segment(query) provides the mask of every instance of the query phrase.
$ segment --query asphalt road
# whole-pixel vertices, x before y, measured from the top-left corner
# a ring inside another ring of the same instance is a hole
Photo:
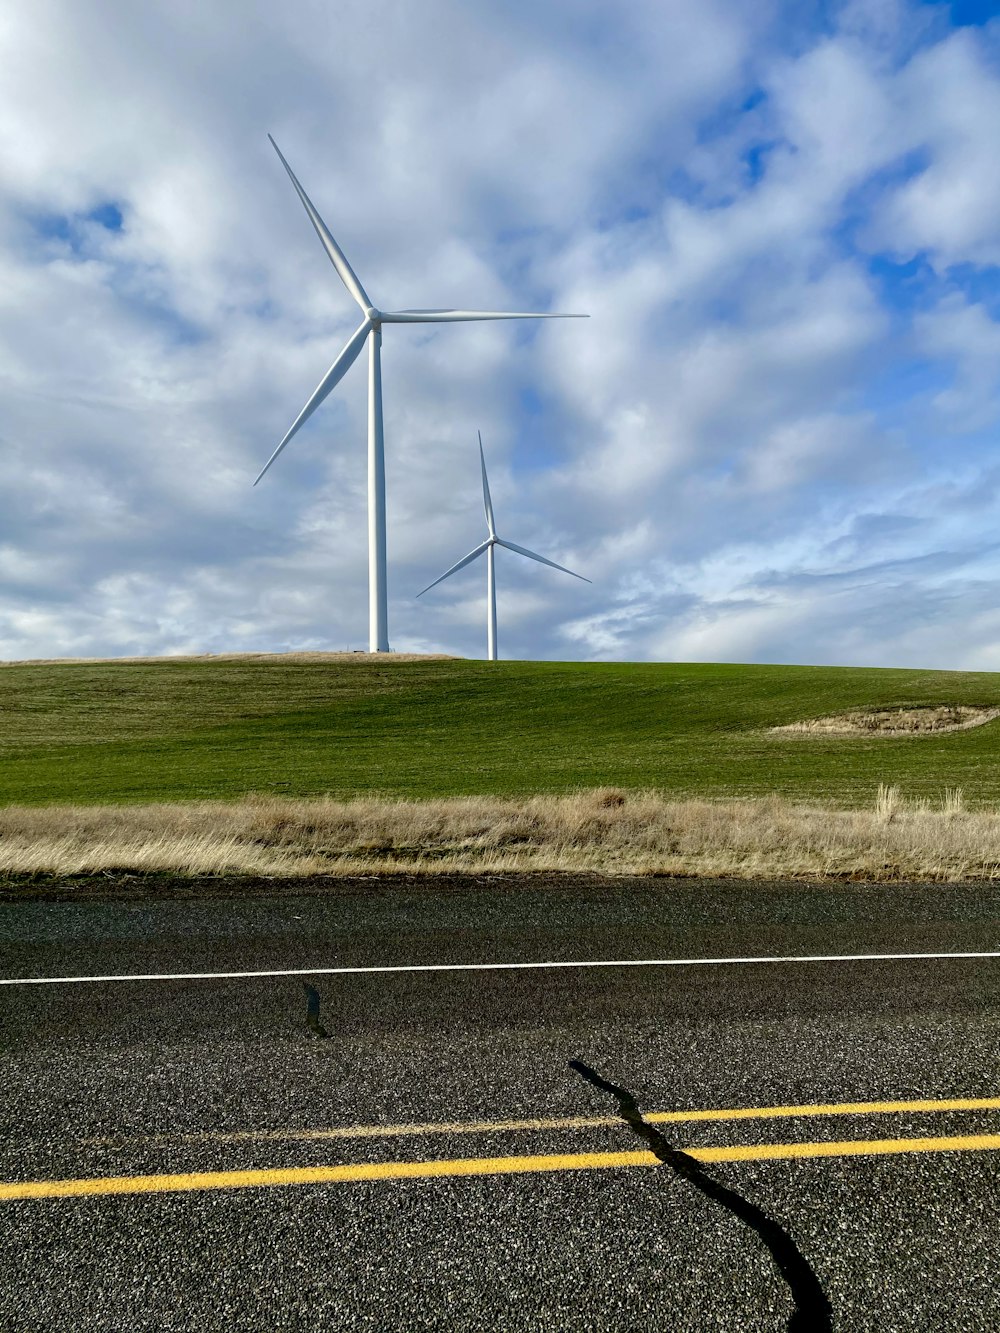
[[[1000,1098],[1000,958],[899,961],[418,973],[0,987],[0,1182],[96,1181],[91,1193],[0,1200],[0,1329],[13,1330],[607,1329],[774,1330],[821,1326],[827,1303],[836,1330],[996,1330],[1000,1325],[1000,1107],[874,1109],[870,1105]],[[0,902],[0,978],[482,962],[1000,950],[1000,890],[988,888],[478,880],[310,885],[302,893],[250,884],[173,893],[132,882],[73,900]],[[273,1173],[227,1187],[106,1194],[108,1178],[237,1171]],[[696,1162],[671,1150],[798,1144],[804,1156]],[[339,1166],[355,1178],[275,1185],[276,1171]],[[818,1145],[898,1140],[892,1153],[820,1156]],[[689,1113],[766,1107],[801,1108],[768,1118],[680,1119]],[[918,1151],[911,1140],[994,1137],[979,1150]],[[661,1151],[648,1165],[579,1165],[584,1155],[644,1152]],[[658,1147],[621,1113],[628,1092],[664,1140]],[[370,1163],[411,1163],[412,1177],[356,1179]],[[575,1158],[561,1167],[511,1170],[510,1158]],[[622,1091],[618,1096],[569,1068],[573,1059]],[[853,1113],[800,1109],[862,1103]]]

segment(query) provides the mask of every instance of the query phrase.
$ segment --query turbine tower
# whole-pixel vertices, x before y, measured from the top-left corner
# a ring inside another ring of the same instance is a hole
[[[487,642],[488,660],[497,660],[497,628],[495,566],[495,547],[500,546],[589,583],[590,580],[534,552],[501,538],[497,535],[489,487],[481,435],[478,431],[485,513],[488,529],[488,538],[417,595],[419,597],[476,559],[485,552],[487,556]]]
[[[576,315],[436,309],[411,309],[388,312],[375,308],[340,248],[270,135],[269,139],[283,165],[328,256],[346,288],[363,312],[364,320],[346,344],[253,483],[257,485],[284,448],[344,376],[369,340],[368,435],[369,652],[388,652],[387,603],[385,475],[381,375],[381,333],[383,324],[442,323],[505,319],[586,318]]]

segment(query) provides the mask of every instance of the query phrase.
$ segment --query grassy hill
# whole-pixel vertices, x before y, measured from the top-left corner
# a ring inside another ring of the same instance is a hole
[[[1000,801],[1000,720],[971,730],[921,737],[849,737],[769,733],[771,726],[848,710],[899,705],[966,704],[1000,706],[1000,675],[898,670],[686,664],[580,664],[371,659],[312,662],[276,659],[8,666],[0,669],[0,804],[88,803],[229,798],[256,791],[286,795],[379,793],[416,798],[464,794],[525,794],[606,785],[718,796],[776,793],[868,805],[880,783],[897,784],[905,796],[939,797],[946,787],[962,787],[969,803]]]

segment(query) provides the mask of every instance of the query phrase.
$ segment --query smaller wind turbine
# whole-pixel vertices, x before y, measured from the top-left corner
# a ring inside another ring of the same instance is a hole
[[[488,660],[497,660],[497,627],[495,565],[495,547],[501,546],[511,551],[590,583],[590,580],[534,552],[499,537],[496,531],[481,435],[478,431],[481,462],[485,514],[489,533],[488,538],[417,595],[419,597],[476,559],[485,552],[487,556],[487,636]]]

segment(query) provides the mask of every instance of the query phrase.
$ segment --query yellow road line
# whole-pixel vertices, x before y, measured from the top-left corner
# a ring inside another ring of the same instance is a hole
[[[84,1146],[114,1146],[132,1144],[172,1144],[218,1142],[307,1141],[364,1138],[386,1138],[468,1134],[518,1131],[584,1129],[607,1127],[624,1124],[619,1116],[604,1117],[530,1118],[498,1121],[450,1122],[424,1122],[381,1125],[358,1125],[321,1128],[218,1131],[184,1134],[161,1134],[126,1138],[114,1136],[78,1140]]]
[[[604,1128],[623,1124],[620,1116],[602,1117],[532,1118],[495,1121],[404,1123],[385,1125],[359,1125],[327,1128],[250,1130],[140,1136],[130,1138],[108,1137],[80,1140],[86,1146],[133,1144],[230,1142],[301,1141],[469,1134],[520,1131],[550,1131]],[[643,1118],[652,1123],[679,1123],[847,1115],[871,1115],[904,1112],[919,1113],[1000,1109],[1000,1097],[930,1100],[906,1100],[656,1112],[646,1113]]]
[[[736,1145],[720,1147],[700,1147],[684,1151],[701,1162],[726,1162],[788,1160],[802,1158],[845,1157],[921,1153],[1000,1150],[1000,1134],[934,1137],[756,1145]]]
[[[657,1160],[650,1152],[635,1151],[626,1153],[583,1154],[360,1164],[222,1172],[202,1172],[186,1174],[0,1183],[0,1200],[96,1195],[152,1193],[215,1189],[372,1181],[376,1180],[509,1174],[618,1166],[657,1165]]]
[[[0,1201],[65,1197],[120,1195],[424,1178],[497,1175],[658,1165],[654,1155],[643,1151],[359,1164],[184,1174],[0,1183]],[[701,1162],[710,1163],[942,1152],[1000,1150],[1000,1134],[927,1138],[730,1146],[686,1149],[687,1154]]]
[[[885,1114],[903,1112],[916,1113],[1000,1109],[1000,1098],[966,1098],[962,1099],[936,1099],[894,1100],[829,1104],[813,1104],[749,1108],[717,1109],[670,1112],[656,1112],[643,1115],[647,1121],[660,1123],[690,1121],[717,1121],[820,1116]]]

